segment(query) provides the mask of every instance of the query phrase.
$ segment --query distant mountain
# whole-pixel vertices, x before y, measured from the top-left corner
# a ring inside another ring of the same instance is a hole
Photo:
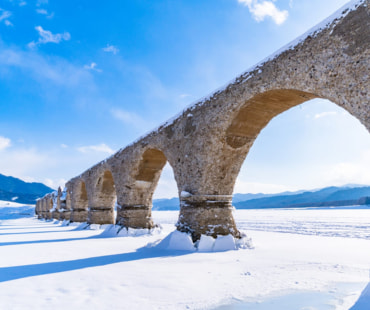
[[[233,195],[233,205],[238,209],[253,209],[270,208],[309,207],[332,206],[342,206],[362,204],[370,204],[370,186],[359,185],[355,184],[349,184],[342,187],[330,187],[309,191],[284,192],[277,194],[237,194]],[[179,210],[179,198],[173,198],[171,199],[153,199],[153,210]]]
[[[173,198],[169,199],[154,199],[153,202],[153,208],[151,208],[155,211],[165,210],[170,211],[175,210],[173,211],[179,210],[179,204],[180,206],[179,198]]]
[[[248,194],[243,194],[237,193],[233,195],[233,204],[237,203],[238,202],[250,200],[254,199],[265,198],[269,197],[282,196],[282,195],[287,196],[299,194],[305,192],[304,190],[301,190],[299,191],[292,192],[288,191],[284,192],[275,194],[266,194],[260,193],[256,194],[252,194],[246,193]]]
[[[33,183],[25,182],[17,178],[0,174],[0,200],[19,202],[17,203],[36,204],[36,199],[41,197],[48,193],[49,193],[55,190],[41,183],[31,182]]]
[[[363,187],[352,188],[342,187],[330,187],[315,191],[309,191],[293,195],[285,195],[255,199],[234,203],[234,206],[238,209],[250,209],[273,208],[299,207],[320,206],[342,206],[360,204],[366,197],[370,197],[370,186],[365,186]]]

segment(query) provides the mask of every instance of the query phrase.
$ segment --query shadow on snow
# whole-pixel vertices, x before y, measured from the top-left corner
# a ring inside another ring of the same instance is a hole
[[[77,270],[94,267],[104,266],[117,263],[135,261],[146,259],[162,257],[172,257],[190,254],[192,252],[180,251],[163,251],[153,248],[146,248],[146,247],[139,249],[135,252],[110,255],[79,259],[67,261],[45,263],[28,265],[7,267],[0,267],[0,282],[3,282],[20,279],[29,277],[45,275]]]

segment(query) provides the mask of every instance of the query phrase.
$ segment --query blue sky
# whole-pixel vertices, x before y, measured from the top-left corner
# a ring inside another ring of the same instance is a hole
[[[179,112],[189,104],[210,93],[294,39],[334,12],[348,1],[342,0],[205,0],[151,1],[147,0],[113,1],[76,0],[72,1],[38,0],[1,0],[0,6],[0,173],[19,177],[25,180],[43,182],[54,187],[77,175]],[[370,184],[370,136],[364,127],[355,119],[331,102],[316,100],[290,110],[274,119],[261,133],[244,164],[236,185],[236,192],[270,192],[355,183]],[[170,167],[165,167],[155,197],[169,197],[177,195]]]

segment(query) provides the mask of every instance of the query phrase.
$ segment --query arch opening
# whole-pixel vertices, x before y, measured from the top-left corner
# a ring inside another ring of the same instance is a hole
[[[280,203],[274,202],[260,201],[261,207],[258,201],[248,202],[251,198],[258,199],[264,197],[261,193],[269,195],[282,193],[287,191],[292,192],[304,190],[309,191],[328,187],[359,186],[365,186],[370,184],[370,178],[367,173],[370,169],[370,137],[367,128],[354,116],[340,106],[333,102],[325,99],[316,99],[305,102],[298,107],[279,113],[276,118],[272,117],[258,136],[240,155],[243,159],[235,181],[234,191],[234,205],[238,208],[279,207],[286,207],[303,203],[308,206],[309,202],[299,200],[289,203],[290,199]],[[253,194],[243,200],[243,196],[239,195],[235,199],[235,194]],[[312,201],[313,207],[316,201]],[[291,192],[285,194],[290,196]],[[341,203],[333,199],[337,203]]]
[[[175,227],[178,220],[180,208],[180,200],[178,196],[178,189],[173,170],[169,163],[167,162],[163,169],[159,179],[158,184],[154,192],[153,197],[153,205],[152,209],[153,213],[153,219],[155,223],[165,224],[169,224]],[[172,212],[159,212],[161,211],[174,211]]]
[[[239,110],[237,115],[233,119],[226,132],[226,141],[228,145],[235,149],[240,148],[247,144],[252,144],[262,129],[276,116],[287,110],[304,102],[319,97],[317,96],[306,92],[289,89],[280,89],[278,90],[273,90],[260,94],[258,94],[246,102],[244,106]]]

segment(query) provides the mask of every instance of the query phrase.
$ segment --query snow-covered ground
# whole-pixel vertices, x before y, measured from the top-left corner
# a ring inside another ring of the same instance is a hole
[[[252,238],[254,248],[212,253],[168,250],[153,246],[166,237],[174,230],[173,224],[177,220],[178,212],[153,212],[154,220],[163,226],[151,235],[102,238],[102,230],[78,230],[76,226],[63,226],[59,223],[40,221],[26,215],[30,207],[21,208],[15,204],[10,205],[23,213],[18,219],[13,216],[5,216],[5,203],[0,203],[0,309],[274,309],[294,310],[303,309],[349,309],[356,303],[353,309],[370,310],[370,290],[369,279],[370,257],[370,209],[316,210],[251,210],[235,211],[235,217],[239,228]],[[294,306],[297,300],[305,305]]]

